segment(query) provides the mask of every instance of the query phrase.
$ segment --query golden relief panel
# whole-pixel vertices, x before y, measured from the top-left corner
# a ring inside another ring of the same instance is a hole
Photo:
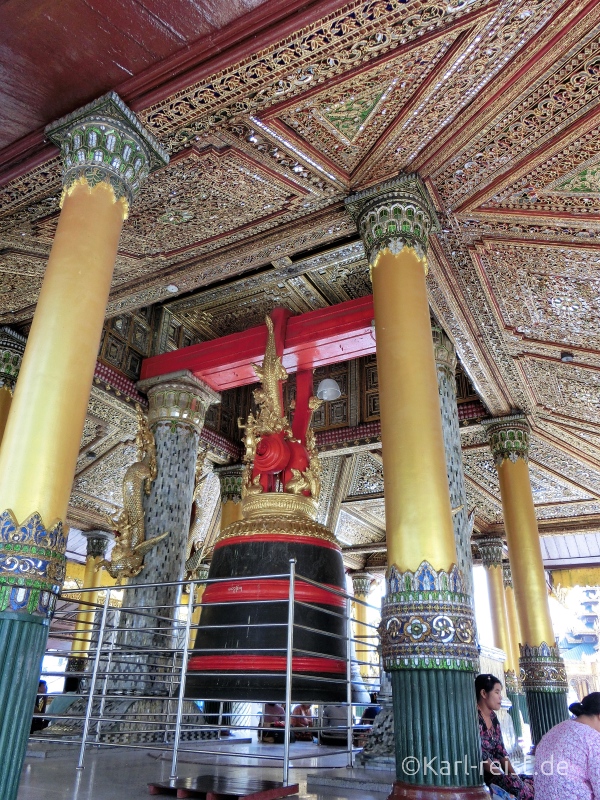
[[[566,54],[554,61],[547,73],[529,85],[523,94],[514,99],[510,107],[502,107],[493,123],[486,125],[483,133],[471,139],[466,147],[446,163],[434,177],[435,184],[447,207],[456,206],[491,181],[495,176],[506,172],[511,163],[534,148],[538,148],[578,119],[596,103],[600,77],[599,31],[595,27],[589,30],[591,20],[586,18],[582,26],[588,29]]]
[[[571,363],[565,363],[537,357],[524,356],[518,360],[535,402],[543,409],[552,412],[557,418],[565,420],[579,420],[593,424],[598,424],[600,409],[600,372]]]
[[[349,546],[363,544],[367,544],[382,540],[384,537],[370,526],[359,520],[341,509],[335,530],[335,537],[342,546]]]
[[[357,74],[331,87],[307,92],[295,102],[281,110],[277,106],[262,118],[267,123],[275,122],[284,126],[283,131],[295,139],[308,144],[331,162],[347,179],[380,138],[394,123],[401,110],[444,56],[458,35],[457,31],[453,36],[441,38],[416,48],[404,49],[398,57],[388,59],[369,70],[359,70]]]
[[[570,247],[554,245],[521,244],[499,241],[486,241],[476,246],[478,263],[499,305],[503,325],[514,333],[528,339],[540,340],[558,346],[578,346],[582,348],[600,349],[600,332],[596,321],[600,318],[600,248]]]
[[[174,159],[147,188],[133,207],[121,238],[120,249],[128,253],[150,255],[188,248],[200,242],[219,239],[234,231],[242,231],[249,226],[276,219],[295,201],[299,201],[307,193],[298,186],[282,181],[278,175],[267,172],[240,152],[228,147],[219,151],[211,148],[204,151],[191,150]]]

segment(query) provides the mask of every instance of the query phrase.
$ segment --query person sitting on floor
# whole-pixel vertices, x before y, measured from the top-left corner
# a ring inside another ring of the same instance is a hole
[[[311,711],[311,705],[307,703],[302,703],[293,707],[291,718],[291,724],[294,729],[295,737],[297,741],[312,741],[313,737],[312,730],[306,730],[312,728],[313,723],[313,719]]]
[[[348,707],[343,704],[329,704],[324,707],[322,722],[324,728],[331,728],[331,730],[322,730],[320,737],[320,743],[325,745],[342,746],[346,746],[348,742]]]
[[[264,707],[262,728],[265,729],[259,737],[262,742],[269,743],[283,744],[285,740],[285,709],[280,703],[266,703]],[[295,735],[293,731],[290,731],[290,742],[295,742]]]
[[[372,725],[375,718],[381,710],[381,706],[378,703],[378,697],[377,692],[371,692],[370,697],[371,703],[365,710],[362,715],[360,722],[361,725]]]

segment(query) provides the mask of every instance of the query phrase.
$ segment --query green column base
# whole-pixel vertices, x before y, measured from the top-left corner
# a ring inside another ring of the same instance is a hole
[[[391,675],[393,696],[397,783],[394,796],[410,796],[402,793],[405,787],[412,786],[414,790],[428,794],[427,787],[454,789],[460,788],[476,790],[474,796],[479,796],[478,791],[482,787],[483,778],[480,774],[481,748],[476,709],[473,673],[466,671],[422,669],[392,671]]]
[[[45,647],[48,634],[48,622],[46,618],[23,613],[3,612],[0,616],[0,796],[3,800],[16,800],[23,761],[25,755]]]
[[[569,718],[569,713],[567,705],[566,692],[546,692],[526,690],[526,696],[531,728],[531,735],[533,744],[537,744],[546,732],[559,723]]]
[[[515,692],[507,691],[507,698],[512,702],[512,707],[509,712],[512,719],[516,737],[519,738],[523,736],[523,731],[521,719],[521,707],[520,698],[524,699],[524,695]]]

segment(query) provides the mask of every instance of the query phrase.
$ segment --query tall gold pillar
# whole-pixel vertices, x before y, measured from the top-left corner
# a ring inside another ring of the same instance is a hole
[[[98,602],[98,591],[83,593],[75,624],[73,642],[66,669],[67,673],[79,673],[85,670],[87,661],[86,657],[89,650],[92,637],[95,610],[89,606]],[[98,588],[106,577],[111,583],[115,582],[107,573],[97,570],[97,566],[103,559],[106,553],[107,546],[113,535],[99,529],[81,533],[87,539],[86,559],[83,577],[83,588]],[[72,676],[66,675],[64,691],[78,691],[81,676]]]
[[[241,499],[242,483],[244,468],[244,464],[235,464],[215,468],[214,472],[218,476],[220,484],[221,514],[220,530],[223,531],[226,527],[232,523],[242,519],[242,508]]]
[[[459,787],[463,797],[485,797],[479,775],[432,776],[406,769],[407,764],[436,756],[441,760],[452,760],[448,742],[461,741],[461,752],[474,763],[479,760],[480,746],[476,721],[473,675],[478,663],[472,606],[457,564],[435,362],[426,285],[428,234],[437,227],[436,215],[424,185],[416,174],[401,174],[396,178],[348,197],[346,205],[357,224],[371,269],[376,336],[388,556],[387,591],[382,610],[381,634],[384,668],[392,674],[396,752],[396,781],[392,796],[436,797],[441,786]]]
[[[494,646],[505,652],[504,673],[504,682],[507,695],[512,704],[510,711],[517,737],[522,736],[522,728],[520,712],[521,708],[521,696],[519,676],[519,662],[517,645],[511,634],[504,578],[503,557],[503,540],[499,537],[486,537],[477,541],[477,546],[486,572],[494,642]]]
[[[39,675],[39,668],[47,636],[47,626],[64,577],[66,538],[63,527],[80,444],[121,229],[131,202],[150,171],[168,162],[168,156],[116,94],[111,93],[45,128],[47,137],[62,150],[63,188],[61,211],[0,450],[0,640],[11,643],[0,655],[0,794],[3,800],[15,798]],[[10,673],[20,664],[18,682]],[[1,713],[8,704],[19,713]]]
[[[518,707],[525,723],[529,725],[529,717],[526,700],[523,691],[520,672],[520,645],[522,641],[510,566],[509,561],[503,561],[503,580],[505,592],[505,600],[510,640],[512,652],[512,660],[515,670],[514,696],[508,693],[513,705],[511,712],[515,726],[515,731],[519,737],[522,731],[521,718],[515,711]],[[509,689],[507,680],[507,690]]]
[[[535,743],[554,725],[568,717],[566,695],[568,687],[565,667],[556,644],[550,614],[546,581],[528,467],[530,428],[524,415],[517,414],[486,422],[492,452],[498,473],[506,536],[521,634],[520,657],[521,676],[527,700],[532,729],[532,738]]]
[[[21,365],[26,338],[4,325],[0,330],[0,444],[1,444],[12,400],[12,396]]]
[[[491,616],[494,645],[506,654],[505,667],[505,673],[510,671],[514,674],[518,667],[513,662],[513,649],[508,626],[508,619],[503,578],[503,542],[501,538],[491,537],[477,540],[477,545],[486,573]]]
[[[362,602],[354,603],[354,615],[355,619],[354,630],[354,635],[357,641],[355,649],[361,675],[367,679],[371,674],[370,666],[376,659],[376,651],[373,646],[375,642],[375,630],[368,627],[367,607],[361,603],[367,603],[372,581],[371,575],[364,572],[356,572],[351,574],[354,598]]]
[[[518,676],[519,653],[519,646],[522,642],[520,627],[512,579],[512,574],[509,562],[503,561],[503,578],[508,625],[512,651],[512,658]]]

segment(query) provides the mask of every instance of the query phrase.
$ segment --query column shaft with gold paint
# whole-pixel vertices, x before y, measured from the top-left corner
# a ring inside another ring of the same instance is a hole
[[[526,700],[521,683],[519,662],[520,644],[522,640],[521,635],[512,580],[512,575],[509,561],[503,561],[503,578],[509,635],[512,652],[512,661],[516,675],[515,698],[509,696],[513,704],[513,708],[518,707],[521,713],[518,719],[519,725],[521,716],[526,724],[529,724],[529,717]],[[515,722],[515,729],[518,736],[517,722]],[[513,715],[513,720],[517,715]]]
[[[533,740],[536,744],[549,729],[568,717],[566,700],[567,682],[565,667],[556,644],[550,614],[546,581],[528,467],[530,428],[524,415],[516,414],[496,420],[486,422],[492,452],[498,473],[507,542],[521,635],[520,656],[521,677],[527,700]]]
[[[383,605],[381,633],[384,668],[392,672],[397,778],[393,792],[394,797],[437,797],[440,787],[459,788],[463,797],[485,797],[476,769],[466,776],[451,769],[444,775],[405,770],[406,764],[423,763],[423,757],[452,761],[450,741],[459,743],[459,751],[477,763],[480,751],[472,677],[478,661],[473,611],[457,561],[437,381],[426,286],[426,254],[428,236],[437,223],[427,191],[417,175],[402,174],[396,178],[347,198],[347,206],[357,224],[371,269],[376,333],[388,556],[387,593]]]
[[[371,575],[363,572],[357,572],[351,574],[354,598],[362,602],[354,603],[354,635],[357,641],[355,647],[356,656],[359,663],[359,671],[364,678],[369,678],[371,674],[370,666],[374,663],[377,653],[373,646],[375,639],[375,630],[368,627],[367,608],[363,603],[368,602],[368,597],[372,581]]]
[[[83,593],[76,620],[72,647],[66,670],[67,673],[80,673],[85,671],[87,664],[87,656],[92,638],[95,610],[89,607],[98,602],[98,591]],[[112,534],[98,530],[82,532],[87,541],[86,561],[85,565],[82,588],[98,588],[102,583],[104,578],[108,577],[111,584],[115,582],[107,574],[98,570],[98,565],[104,558],[108,544],[112,538]],[[64,691],[79,692],[81,675],[66,675]]]
[[[519,666],[514,644],[511,637],[508,619],[504,581],[503,558],[503,542],[501,538],[493,537],[486,537],[477,541],[478,547],[486,573],[491,616],[494,645],[505,653],[504,678],[506,693],[513,706],[511,710],[511,714],[517,736],[522,736],[522,730],[518,700],[515,696],[519,693]]]
[[[64,577],[66,538],[63,527],[80,444],[121,229],[130,204],[149,172],[168,162],[168,156],[116,94],[111,93],[46,128],[47,137],[61,149],[63,165],[62,207],[0,449],[0,639],[3,643],[0,658],[0,794],[3,800],[15,799],[49,622]]]

